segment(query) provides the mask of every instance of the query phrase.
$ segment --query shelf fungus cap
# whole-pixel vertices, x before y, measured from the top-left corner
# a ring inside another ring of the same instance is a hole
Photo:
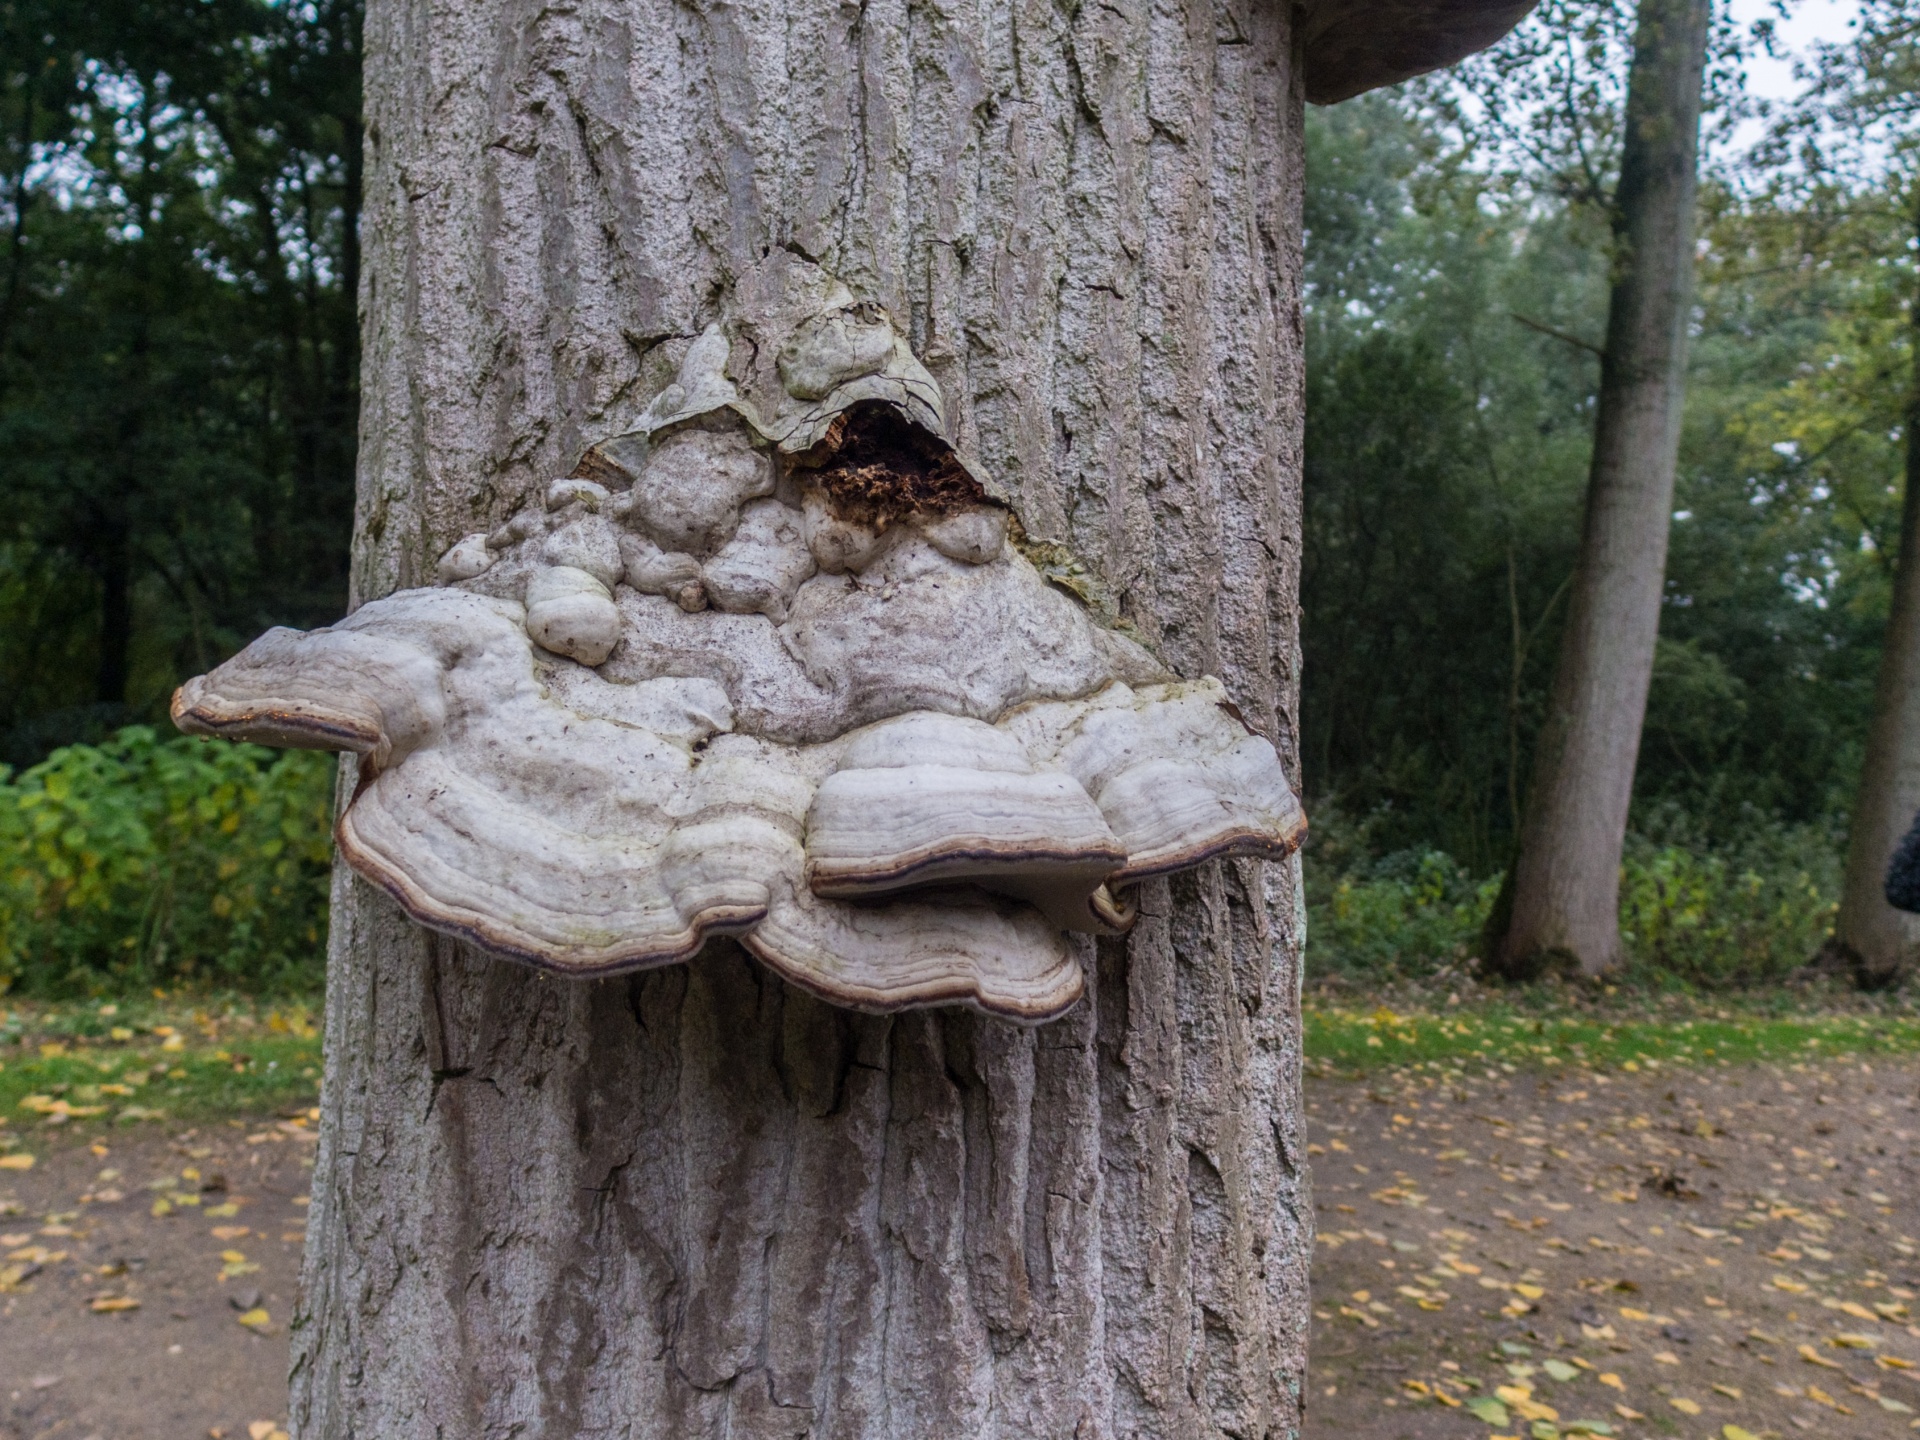
[[[935,884],[969,883],[1029,901],[1064,928],[1093,931],[1110,928],[1095,918],[1091,896],[1126,863],[1126,853],[1085,790],[1065,772],[1038,770],[1014,737],[981,721],[924,711],[879,723],[855,735],[814,796],[807,822],[807,878],[814,893],[831,898],[866,899]]]
[[[599,975],[691,960],[714,937],[730,937],[787,980],[838,1004],[875,1011],[957,1003],[1028,1024],[1058,1016],[1081,996],[1090,935],[1126,931],[1138,882],[1220,856],[1281,857],[1300,843],[1305,823],[1272,745],[1245,724],[1217,679],[1176,680],[1151,653],[1044,574],[1009,536],[1011,513],[948,442],[939,390],[884,312],[783,250],[738,288],[729,315],[689,345],[677,376],[631,431],[590,448],[575,474],[524,493],[514,514],[444,552],[437,586],[393,593],[315,632],[272,631],[174,697],[175,719],[186,732],[361,755],[356,789],[336,823],[341,856],[418,920],[485,949],[566,975]]]
[[[1088,790],[1128,856],[1109,882],[1120,886],[1231,855],[1276,859],[1290,854],[1305,838],[1307,822],[1271,743],[1248,728],[1217,678],[1133,688],[1120,683],[1085,702],[1030,707],[1012,725],[1030,748],[1071,774]]]

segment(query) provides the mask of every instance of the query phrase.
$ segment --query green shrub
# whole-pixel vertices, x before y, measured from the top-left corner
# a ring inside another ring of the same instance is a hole
[[[1620,917],[1623,942],[1634,968],[1708,988],[1758,984],[1778,980],[1809,961],[1831,930],[1840,883],[1838,851],[1818,839],[1789,832],[1779,844],[1747,847],[1748,853],[1729,854],[1630,837],[1622,868]]]
[[[1716,845],[1676,829],[1670,816],[1654,817],[1663,838],[1630,835],[1622,864],[1620,920],[1627,961],[1624,977],[1641,984],[1725,988],[1775,982],[1806,963],[1830,932],[1841,879],[1838,840],[1821,829],[1755,822],[1738,846]],[[1421,978],[1471,962],[1501,877],[1475,877],[1450,856],[1435,850],[1404,851],[1370,862],[1339,842],[1307,854],[1308,969],[1365,983]]]
[[[1320,878],[1311,858],[1308,863],[1309,889],[1308,961],[1310,969],[1383,979],[1415,978],[1469,959],[1499,885],[1498,878],[1475,880],[1450,856],[1434,849],[1393,853],[1356,873]]]
[[[0,986],[48,996],[94,993],[136,985],[225,984],[266,991],[317,986],[325,931],[334,764],[330,756],[158,736],[148,727],[129,727],[101,746],[68,746],[16,777],[0,767]]]

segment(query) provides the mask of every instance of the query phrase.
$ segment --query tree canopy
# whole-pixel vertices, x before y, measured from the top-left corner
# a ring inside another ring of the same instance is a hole
[[[155,716],[179,677],[214,662],[270,623],[320,624],[343,611],[354,443],[359,135],[359,0],[205,0],[174,6],[10,0],[0,6],[0,385],[0,467],[9,504],[0,538],[0,761],[29,762],[60,741],[93,738],[130,719]]]
[[[1371,854],[1434,846],[1487,874],[1510,854],[1577,543],[1610,268],[1602,202],[1613,179],[1622,6],[1552,5],[1505,45],[1459,75],[1317,112],[1310,122],[1308,241],[1310,323],[1304,703],[1308,794]],[[1636,788],[1636,827],[1705,844],[1734,843],[1760,823],[1842,827],[1863,744],[1897,538],[1910,338],[1904,310],[1914,284],[1909,179],[1885,154],[1838,153],[1826,103],[1877,61],[1862,46],[1833,44],[1820,58],[1826,88],[1770,117],[1761,147],[1732,145],[1727,117],[1754,111],[1738,93],[1738,49],[1768,40],[1722,27],[1715,88],[1721,139],[1704,187],[1689,396],[1658,658]]]

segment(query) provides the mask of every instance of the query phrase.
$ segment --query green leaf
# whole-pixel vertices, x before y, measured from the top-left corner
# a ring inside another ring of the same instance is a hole
[[[1481,1396],[1468,1401],[1466,1407],[1472,1414],[1489,1425],[1496,1427],[1504,1427],[1509,1424],[1510,1414],[1505,1404],[1496,1398],[1489,1396]]]

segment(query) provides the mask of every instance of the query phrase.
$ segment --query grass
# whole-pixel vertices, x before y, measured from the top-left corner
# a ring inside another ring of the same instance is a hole
[[[282,1003],[227,998],[180,1002],[161,995],[150,1001],[91,1002],[69,1005],[15,1005],[0,1014],[0,1150],[11,1152],[30,1145],[29,1134],[85,1120],[101,1126],[239,1115],[289,1114],[313,1105],[319,1087],[320,1041],[310,1001],[297,999]]]
[[[1631,1071],[1684,1065],[1798,1061],[1844,1055],[1913,1053],[1920,1050],[1920,1016],[1874,1013],[1789,1016],[1761,1012],[1741,1014],[1722,1007],[1707,1016],[1551,1015],[1491,1002],[1482,1006],[1402,1013],[1383,1007],[1368,1009],[1309,1006],[1305,1016],[1305,1049],[1309,1066],[1321,1074],[1359,1074],[1417,1064],[1479,1064],[1511,1070],[1574,1066]]]
[[[291,1115],[316,1100],[321,1062],[317,998],[179,997],[158,993],[148,998],[57,1004],[17,1003],[0,1012],[0,1151],[16,1151],[48,1127],[86,1121],[105,1126],[251,1115]],[[1642,997],[1613,1011],[1569,1006],[1551,995],[1478,996],[1463,1004],[1344,1005],[1329,997],[1309,997],[1304,1017],[1307,1064],[1315,1074],[1356,1076],[1419,1065],[1541,1071],[1563,1066],[1633,1071],[1685,1065],[1801,1062],[1834,1056],[1920,1053],[1920,1012],[1891,1006],[1848,1013],[1808,1006],[1806,996],[1768,991],[1738,1009],[1716,1000],[1709,1009]]]

